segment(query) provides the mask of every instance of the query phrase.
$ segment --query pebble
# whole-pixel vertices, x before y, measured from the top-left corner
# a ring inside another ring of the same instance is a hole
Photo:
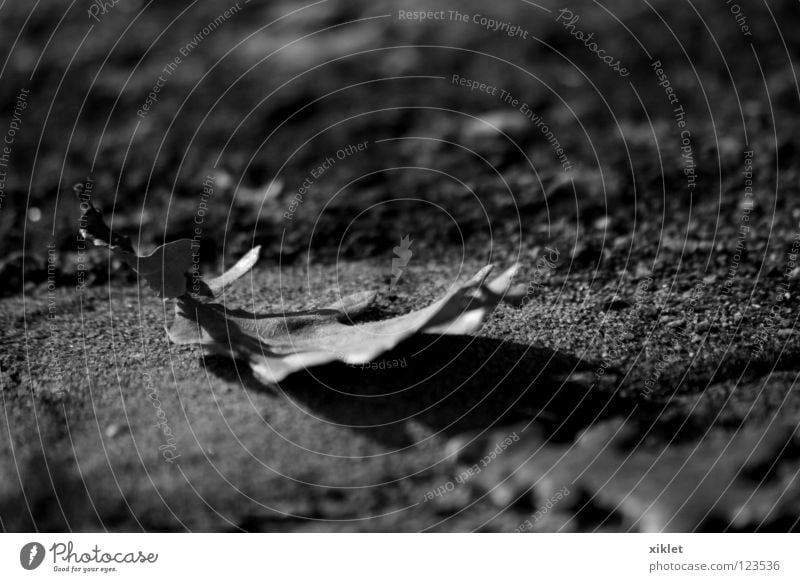
[[[593,372],[585,371],[580,371],[576,372],[572,372],[567,379],[568,382],[573,382],[573,383],[589,385],[593,383],[595,379],[595,376]]]
[[[635,274],[635,279],[641,279],[650,277],[652,275],[652,271],[647,264],[643,263],[638,263],[636,267]]]
[[[606,216],[602,216],[595,220],[593,225],[595,229],[600,230],[606,230],[609,226],[611,221],[610,217]]]
[[[496,111],[488,112],[475,119],[466,122],[463,127],[463,135],[467,138],[479,138],[484,139],[488,138],[499,139],[503,137],[502,133],[508,133],[513,134],[525,131],[528,127],[525,117],[512,110],[498,110]]]
[[[111,438],[115,438],[128,431],[129,427],[124,424],[114,423],[107,426],[105,430],[106,437]]]

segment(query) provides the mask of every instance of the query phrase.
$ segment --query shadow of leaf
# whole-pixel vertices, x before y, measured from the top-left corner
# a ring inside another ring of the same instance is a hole
[[[600,419],[621,414],[630,409],[632,403],[617,396],[609,383],[595,384],[591,382],[593,366],[582,360],[552,350],[481,337],[424,335],[410,338],[375,362],[358,367],[336,363],[297,372],[276,386],[279,391],[316,415],[364,434],[392,447],[412,445],[413,441],[407,430],[409,422],[421,423],[434,432],[450,437],[468,430],[482,430],[533,419],[556,441],[569,441],[582,429]],[[227,357],[206,357],[206,364],[211,372],[232,381],[238,376],[247,388],[255,390],[273,389],[255,378],[245,365],[234,365]]]

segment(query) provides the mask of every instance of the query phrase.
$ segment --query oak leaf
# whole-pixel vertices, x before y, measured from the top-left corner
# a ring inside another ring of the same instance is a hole
[[[320,309],[291,312],[252,313],[241,309],[231,309],[217,301],[225,290],[249,272],[258,260],[259,247],[254,248],[220,277],[198,280],[188,287],[186,273],[192,265],[191,241],[183,239],[161,246],[147,256],[137,256],[128,240],[114,234],[105,224],[100,213],[90,204],[82,234],[102,245],[140,274],[162,298],[175,298],[175,319],[167,333],[173,343],[202,345],[212,352],[231,356],[248,363],[257,378],[265,382],[279,382],[295,371],[336,361],[352,364],[366,364],[416,333],[460,335],[469,334],[478,330],[486,316],[502,301],[518,304],[525,290],[519,286],[512,288],[510,283],[519,266],[513,266],[492,280],[487,279],[493,266],[486,266],[467,282],[455,286],[440,299],[427,307],[391,319],[353,324],[352,320],[366,311],[374,301],[377,293],[368,291],[344,296],[334,303]]]

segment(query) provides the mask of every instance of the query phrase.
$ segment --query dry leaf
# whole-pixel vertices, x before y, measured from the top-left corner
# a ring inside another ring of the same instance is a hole
[[[476,331],[490,312],[502,301],[518,304],[524,293],[524,287],[509,288],[518,266],[512,267],[493,280],[487,281],[492,265],[485,267],[468,282],[455,287],[440,300],[425,308],[391,319],[353,325],[351,320],[367,310],[375,298],[375,292],[363,292],[343,297],[335,303],[324,308],[298,312],[253,313],[236,309],[232,310],[214,301],[225,289],[249,272],[257,260],[259,248],[253,249],[220,277],[200,281],[199,293],[192,295],[187,290],[185,273],[191,265],[191,242],[184,239],[160,247],[146,257],[136,257],[129,242],[113,234],[96,209],[90,207],[83,234],[88,238],[94,238],[141,275],[163,298],[176,298],[176,317],[167,334],[175,344],[201,344],[211,351],[241,359],[249,363],[255,375],[264,382],[278,382],[295,371],[335,361],[356,364],[368,363],[415,333],[463,335]]]
[[[266,382],[277,382],[297,370],[336,361],[352,364],[368,363],[415,333],[454,334],[468,334],[477,330],[485,317],[501,301],[515,295],[509,292],[509,284],[517,267],[513,267],[490,282],[486,282],[492,267],[487,266],[468,282],[453,289],[440,300],[425,308],[391,319],[352,325],[346,323],[365,311],[375,299],[375,292],[363,292],[346,296],[325,308],[299,312],[254,314],[240,310],[230,310],[218,303],[201,301],[190,297],[180,298],[176,305],[176,319],[169,331],[169,338],[176,344],[201,344],[214,352],[233,356],[248,362],[258,378]],[[248,267],[237,264],[232,270],[240,276]],[[228,273],[220,278],[230,284],[237,277]],[[208,286],[213,289],[216,284],[212,280]]]
[[[765,430],[744,429],[732,437],[717,429],[712,431],[697,444],[671,444],[659,451],[629,448],[637,443],[632,425],[618,419],[596,424],[585,432],[571,445],[549,444],[533,425],[524,431],[521,440],[498,457],[469,483],[487,492],[497,504],[506,507],[519,497],[532,492],[535,506],[539,506],[565,488],[572,493],[553,507],[553,512],[563,513],[578,510],[589,498],[594,505],[622,516],[628,527],[646,532],[685,532],[707,529],[758,527],[787,515],[797,516],[799,498],[797,454],[800,438],[792,426],[774,425]],[[463,461],[485,454],[499,437],[500,433],[473,441],[468,436],[451,440],[450,447]]]
[[[159,247],[146,256],[137,256],[129,239],[115,234],[106,225],[101,213],[88,201],[88,210],[83,214],[81,234],[84,238],[93,240],[95,245],[108,247],[113,256],[124,262],[144,278],[147,283],[161,298],[176,298],[187,293],[185,273],[192,267],[192,244],[190,240],[184,239],[171,242]]]

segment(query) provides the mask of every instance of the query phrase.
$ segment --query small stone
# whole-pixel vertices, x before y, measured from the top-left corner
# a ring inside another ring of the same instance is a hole
[[[652,271],[648,265],[644,263],[638,263],[636,267],[635,274],[635,279],[642,279],[650,277],[652,275]]]
[[[525,117],[517,112],[512,110],[499,110],[488,112],[475,119],[472,119],[465,123],[462,131],[465,138],[478,139],[499,139],[503,137],[503,133],[510,134],[517,134],[526,130],[528,126]]]
[[[105,434],[107,438],[115,438],[128,431],[129,427],[125,424],[113,423],[106,427]]]
[[[598,218],[595,220],[593,225],[595,229],[600,230],[606,230],[609,226],[611,221],[610,217],[606,215]]]
[[[594,382],[595,376],[593,372],[585,371],[577,371],[570,374],[566,380],[569,382],[585,385],[590,385]]]

